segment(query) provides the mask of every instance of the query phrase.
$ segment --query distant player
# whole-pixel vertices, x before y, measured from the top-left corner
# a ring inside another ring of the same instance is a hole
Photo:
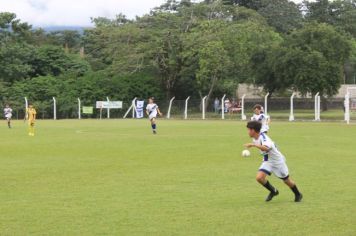
[[[12,111],[12,108],[8,105],[10,104],[6,104],[5,108],[4,109],[4,114],[6,121],[7,119],[8,128],[11,128]]]
[[[29,105],[29,106],[26,112],[26,116],[28,120],[29,128],[29,136],[35,136],[35,127],[36,115],[37,113],[34,107],[32,106],[34,105]]]
[[[254,147],[260,150],[263,157],[263,162],[259,169],[258,174],[257,172],[256,180],[267,189],[271,192],[267,197],[266,202],[270,201],[279,194],[278,190],[270,184],[270,183],[267,179],[267,175],[271,175],[272,173],[282,180],[283,180],[285,184],[289,186],[295,195],[295,202],[299,202],[302,200],[303,196],[299,191],[294,181],[290,178],[288,169],[285,158],[281,152],[277,148],[275,144],[265,133],[260,133],[262,125],[259,121],[251,121],[247,123],[248,132],[249,136],[255,140],[254,143],[245,144],[245,147],[249,148]]]
[[[153,133],[154,134],[158,133],[156,131],[157,126],[156,125],[156,118],[158,113],[161,117],[162,115],[162,114],[159,109],[157,104],[154,103],[154,99],[153,98],[149,98],[147,107],[146,108],[146,113],[148,116],[150,120]]]
[[[254,114],[251,118],[252,121],[257,121],[262,123],[261,133],[265,133],[267,134],[269,130],[269,126],[270,120],[268,116],[264,113],[264,110],[262,106],[258,104],[256,104],[253,109],[254,113]]]

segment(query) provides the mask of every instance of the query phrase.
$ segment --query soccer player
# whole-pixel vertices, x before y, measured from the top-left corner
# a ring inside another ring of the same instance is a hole
[[[34,107],[32,106],[34,105],[29,105],[29,106],[26,112],[26,115],[28,119],[29,129],[29,136],[35,136],[35,127],[36,115],[37,113]]]
[[[162,115],[162,114],[159,109],[157,104],[154,103],[154,98],[149,98],[147,107],[146,108],[146,113],[148,116],[150,120],[153,133],[154,134],[158,133],[156,131],[157,126],[156,125],[156,118],[158,113],[161,117]]]
[[[266,133],[266,135],[269,129],[269,126],[270,120],[268,116],[264,114],[264,110],[262,106],[258,104],[256,104],[253,108],[254,114],[251,118],[252,121],[258,121],[262,123],[261,133]]]
[[[4,109],[4,115],[7,121],[8,127],[9,128],[11,128],[11,122],[12,114],[12,110],[10,106],[8,105],[10,104],[6,104],[6,105]]]
[[[282,180],[283,180],[286,185],[289,186],[295,195],[295,202],[300,202],[304,196],[299,191],[294,181],[290,177],[288,168],[286,164],[286,160],[282,153],[278,149],[275,144],[266,134],[261,132],[262,123],[255,121],[251,121],[247,123],[248,132],[249,136],[255,140],[254,143],[245,144],[245,147],[250,148],[254,147],[260,150],[263,157],[263,162],[259,169],[258,174],[257,172],[256,180],[270,192],[266,199],[267,202],[272,200],[276,196],[279,194],[278,190],[270,184],[270,183],[267,179],[267,175],[271,175],[272,173]]]

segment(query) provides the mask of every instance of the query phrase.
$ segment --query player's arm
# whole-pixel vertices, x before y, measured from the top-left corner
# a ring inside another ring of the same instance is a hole
[[[266,152],[270,150],[271,149],[267,146],[259,144],[249,143],[244,145],[246,148],[250,148],[254,147],[264,152]]]
[[[271,119],[270,116],[266,116],[266,123],[269,125],[271,123]]]
[[[149,111],[146,107],[146,115],[149,116]]]
[[[157,106],[157,111],[160,116],[162,116],[163,115],[158,107]]]

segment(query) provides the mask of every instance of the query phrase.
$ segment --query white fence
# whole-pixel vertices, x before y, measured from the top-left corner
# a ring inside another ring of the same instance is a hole
[[[207,95],[200,99],[193,99],[190,97],[183,99],[177,99],[174,97],[168,100],[160,100],[156,101],[162,111],[167,119],[211,119],[248,120],[252,115],[252,107],[256,104],[260,104],[264,106],[265,113],[269,115],[272,119],[278,120],[295,121],[308,120],[317,122],[321,121],[336,120],[344,121],[348,123],[356,119],[356,111],[352,110],[352,97],[349,91],[344,99],[327,99],[322,101],[319,93],[312,98],[296,98],[294,93],[290,98],[279,98],[271,97],[267,94],[259,99],[253,98],[248,98],[245,94],[240,99],[228,98],[225,94],[219,98],[208,99]],[[135,118],[137,113],[136,106],[136,102],[141,99],[135,98],[131,101],[123,103],[123,109],[95,109],[95,101],[87,102],[80,98],[69,104],[63,101],[59,98],[53,97],[52,101],[45,102],[38,104],[34,104],[37,109],[39,114],[39,118],[48,119],[59,119],[74,118],[78,119],[89,118],[99,118],[106,117],[107,119],[114,118]],[[15,113],[14,118],[22,119],[28,106],[28,101],[25,97],[21,102],[13,103],[17,104],[14,110]],[[90,115],[82,113],[83,106],[94,106],[94,113]],[[109,96],[104,101],[110,102]]]

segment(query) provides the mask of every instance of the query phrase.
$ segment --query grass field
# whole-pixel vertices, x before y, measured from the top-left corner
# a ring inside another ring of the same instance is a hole
[[[250,158],[241,158],[242,145],[250,140],[246,134],[245,123],[234,121],[158,121],[158,135],[152,136],[147,120],[78,120],[72,121],[38,121],[36,137],[27,137],[24,122],[15,122],[12,130],[7,129],[5,123],[0,127],[1,136],[0,175],[0,235],[334,235],[356,235],[356,126],[339,123],[301,123],[273,122],[270,134],[287,158],[290,171],[304,195],[303,203],[293,203],[293,193],[274,176],[270,180],[281,192],[270,204],[263,201],[268,192],[256,183],[254,177],[262,159],[255,150]]]

